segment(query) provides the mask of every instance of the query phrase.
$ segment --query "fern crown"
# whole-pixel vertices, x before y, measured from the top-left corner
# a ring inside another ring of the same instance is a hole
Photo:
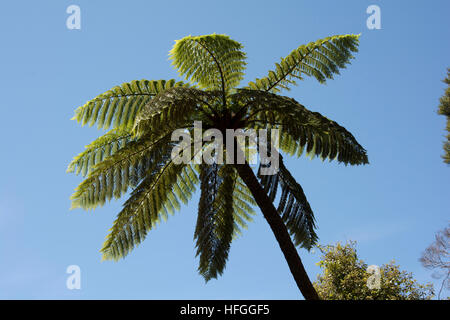
[[[317,112],[311,111],[295,100],[278,94],[283,90],[287,90],[299,80],[311,77],[323,83],[332,78],[349,64],[358,45],[359,35],[337,35],[300,46],[274,65],[266,76],[253,80],[243,87],[238,87],[243,78],[246,64],[242,45],[225,35],[214,34],[202,36],[189,36],[177,41],[170,52],[172,63],[184,80],[136,80],[119,85],[101,94],[77,108],[73,119],[82,125],[95,126],[108,131],[91,143],[70,163],[67,171],[81,174],[84,178],[71,197],[73,208],[93,209],[111,199],[129,195],[110,230],[101,250],[104,259],[116,260],[124,257],[137,245],[143,241],[151,229],[179,209],[182,203],[187,203],[199,186],[200,192],[197,221],[194,234],[199,262],[199,273],[207,280],[215,278],[223,272],[232,242],[247,226],[254,213],[255,199],[232,164],[177,164],[172,161],[171,152],[179,143],[170,139],[174,130],[182,128],[192,134],[194,121],[202,121],[204,129],[278,129],[280,133],[280,150],[284,155],[318,157],[353,165],[368,164],[368,159],[365,150],[345,128]],[[273,202],[278,198],[277,209],[296,245],[309,249],[317,242],[314,214],[302,188],[285,166],[281,156],[279,173],[269,176],[258,174],[259,181]]]

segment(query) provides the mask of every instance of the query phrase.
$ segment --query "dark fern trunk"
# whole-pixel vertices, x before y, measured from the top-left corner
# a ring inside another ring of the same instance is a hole
[[[245,164],[235,165],[236,169],[240,176],[246,184],[253,195],[256,202],[261,210],[273,233],[284,255],[293,276],[299,289],[306,300],[318,300],[320,299],[307,274],[296,248],[293,243],[285,225],[272,202],[263,189],[249,165]]]

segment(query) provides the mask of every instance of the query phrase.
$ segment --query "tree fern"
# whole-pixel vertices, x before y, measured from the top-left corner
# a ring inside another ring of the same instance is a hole
[[[191,160],[210,147],[213,142],[207,142],[198,151],[192,142],[187,147],[170,139],[174,130],[181,129],[192,135],[195,121],[201,121],[203,130],[214,128],[223,133],[228,129],[278,129],[280,133],[280,150],[286,154],[300,156],[305,153],[312,158],[316,156],[352,165],[368,164],[367,152],[344,127],[316,112],[312,112],[293,99],[275,94],[306,76],[312,76],[322,83],[331,78],[349,63],[357,49],[359,35],[332,36],[297,48],[279,62],[267,76],[249,83],[246,88],[237,88],[242,78],[246,63],[242,45],[226,36],[213,34],[204,36],[189,36],[177,41],[170,53],[173,64],[189,83],[173,80],[144,80],[127,82],[95,97],[76,109],[73,119],[82,124],[110,130],[90,144],[71,161],[67,170],[85,177],[72,196],[72,208],[94,209],[112,198],[118,198],[131,191],[108,234],[101,250],[104,259],[116,260],[125,257],[134,247],[142,242],[149,231],[188,201],[200,183],[200,200],[194,237],[199,258],[199,272],[207,281],[218,276],[224,271],[232,240],[237,237],[252,219],[255,204],[259,206],[276,237],[296,282],[306,298],[317,299],[317,295],[305,272],[295,246],[310,249],[317,240],[314,214],[302,188],[285,166],[280,155],[279,172],[264,176],[259,172],[259,181],[248,164],[212,164],[176,163],[171,157],[174,148],[191,149]],[[250,148],[244,147],[243,152],[250,155]],[[273,204],[280,193],[277,209]]]

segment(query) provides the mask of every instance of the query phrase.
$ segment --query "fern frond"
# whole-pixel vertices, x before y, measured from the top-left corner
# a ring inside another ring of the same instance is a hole
[[[117,152],[95,165],[86,179],[80,183],[71,197],[72,203],[72,208],[80,207],[84,209],[93,209],[99,205],[102,205],[113,197],[118,198],[127,191],[128,187],[134,187],[146,176],[148,171],[170,159],[172,149],[175,145],[171,140],[170,134],[157,138],[151,138],[151,136],[145,136],[138,140],[130,142]]]
[[[114,129],[101,136],[85,147],[86,150],[75,156],[68,166],[67,173],[74,172],[78,175],[80,172],[82,176],[86,176],[92,167],[106,158],[116,152],[133,139],[128,131],[122,131]]]
[[[333,79],[333,74],[339,74],[339,68],[345,68],[353,57],[351,52],[358,52],[359,35],[338,35],[336,36],[328,37],[306,45],[302,45],[293,51],[278,63],[276,63],[274,70],[269,71],[267,76],[249,83],[247,88],[257,90],[269,91],[275,93],[283,89],[289,90],[289,86],[296,84],[295,79],[302,80],[304,75],[316,78],[320,83],[324,83],[328,79]]]
[[[220,93],[216,91],[204,91],[192,88],[172,88],[164,91],[156,96],[147,104],[143,108],[137,116],[135,126],[132,130],[139,136],[151,132],[156,132],[160,130],[166,130],[169,128],[173,130],[187,126],[193,126],[194,120],[203,120],[203,116],[212,114],[212,106],[220,96]]]
[[[215,278],[223,272],[227,260],[234,229],[233,198],[233,192],[236,176],[234,169],[231,165],[220,165],[216,164],[208,165],[202,164],[200,167],[200,173],[201,193],[198,210],[198,217],[194,237],[196,240],[197,254],[200,258],[198,272],[204,277],[205,281]]]
[[[75,110],[75,114],[72,120],[75,120],[83,125],[89,124],[91,126],[97,123],[98,128],[108,129],[111,125],[114,129],[126,130],[130,130],[133,126],[135,118],[140,109],[151,100],[154,96],[163,91],[175,87],[185,87],[189,85],[182,82],[177,82],[173,79],[167,81],[163,80],[156,80],[152,81],[143,79],[145,80],[135,80],[115,87],[87,102]]]
[[[312,158],[319,155],[324,161],[327,157],[330,161],[336,158],[338,162],[354,165],[367,164],[368,160],[366,151],[356,140],[353,135],[340,125],[316,112],[310,111],[293,99],[262,91],[242,89],[230,96],[231,101],[236,104],[244,105],[246,109],[243,124],[248,128],[262,128],[269,129],[274,128],[280,130],[280,149],[291,155],[301,156],[304,150]]]
[[[170,52],[170,57],[173,61],[173,65],[177,68],[181,75],[184,75],[186,79],[198,83],[201,88],[212,90],[219,90],[225,93],[236,87],[243,78],[243,72],[245,68],[245,53],[241,51],[242,47],[240,43],[230,39],[227,35],[214,35],[194,36],[189,36],[176,41],[174,46]]]
[[[310,250],[315,244],[318,239],[315,229],[315,220],[313,212],[301,186],[294,178],[285,166],[281,155],[279,155],[279,171],[273,175],[260,175],[261,168],[271,164],[261,164],[257,174],[260,182],[272,201],[274,201],[278,188],[278,184],[281,188],[281,194],[277,210],[282,218],[290,234],[293,238],[295,245]]]
[[[117,217],[107,237],[101,250],[104,260],[117,260],[126,256],[133,248],[144,240],[148,232],[163,220],[167,220],[168,214],[173,214],[175,210],[179,210],[180,201],[189,200],[195,191],[195,185],[197,181],[197,176],[190,166],[182,164],[177,165],[170,160],[165,163],[159,163],[132,192],[130,197],[125,203],[123,208]]]
[[[252,222],[253,220],[252,216],[256,213],[252,207],[257,205],[255,201],[251,192],[242,180],[240,176],[236,174],[236,181],[234,185],[233,194],[233,215],[234,221],[233,240],[243,233],[242,232],[241,229],[247,229],[247,222]]]

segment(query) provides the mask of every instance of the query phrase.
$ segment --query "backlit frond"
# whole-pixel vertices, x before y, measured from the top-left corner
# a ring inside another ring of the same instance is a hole
[[[197,253],[200,257],[199,267],[199,271],[206,281],[215,278],[223,272],[227,260],[234,229],[233,200],[233,191],[236,178],[236,174],[233,167],[229,165],[220,165],[216,164],[208,165],[200,165],[200,173],[201,193],[198,210],[198,217],[194,236],[196,240]]]
[[[169,160],[174,143],[170,141],[171,137],[169,133],[168,135],[153,139],[149,136],[145,136],[138,140],[130,142],[117,152],[94,166],[87,178],[76,188],[72,198],[72,208],[80,207],[86,209],[91,209],[104,204],[106,200],[110,200],[113,197],[118,198],[127,191],[128,187],[134,187],[155,167]]]
[[[164,91],[153,98],[149,103],[144,106],[137,116],[134,130],[139,136],[148,132],[157,132],[161,130],[167,131],[169,129],[173,130],[189,126],[193,126],[194,120],[202,120],[207,115],[211,114],[213,107],[210,105],[220,98],[220,92],[204,91],[192,88],[172,88]]]
[[[107,237],[101,250],[104,259],[108,260],[110,259],[117,260],[126,256],[133,248],[144,240],[149,230],[153,229],[162,220],[167,220],[168,214],[173,214],[180,206],[180,201],[185,202],[190,199],[195,190],[195,185],[197,182],[197,177],[195,171],[188,165],[176,165],[170,160],[164,163],[159,163],[147,174],[145,178],[132,192],[130,198],[126,201],[122,210],[118,215]]]
[[[285,166],[282,159],[281,155],[279,155],[279,168],[278,172],[272,175],[260,175],[260,169],[265,165],[261,165],[258,176],[264,189],[274,202],[279,185],[281,189],[281,194],[277,210],[281,216],[289,232],[293,238],[295,246],[300,246],[309,250],[316,242],[318,238],[315,232],[315,220],[313,212],[300,184],[294,178]]]
[[[295,84],[295,79],[302,80],[304,75],[313,77],[322,83],[328,79],[332,79],[334,74],[339,74],[339,68],[345,68],[353,57],[351,53],[357,51],[359,35],[338,35],[319,40],[297,48],[275,65],[275,69],[268,72],[267,76],[249,83],[248,88],[256,90],[260,90],[274,92],[278,92],[282,89],[289,90],[289,86]]]
[[[311,157],[318,156],[324,159],[328,158],[332,160],[337,158],[337,161],[352,165],[367,164],[368,160],[365,149],[357,142],[353,135],[344,128],[335,122],[323,116],[319,113],[310,111],[298,102],[291,98],[261,91],[251,90],[240,90],[239,92],[231,96],[231,100],[246,106],[246,112],[245,125],[254,128],[276,128],[280,130],[280,149],[289,154],[294,155],[301,156],[304,150]]]
[[[123,130],[130,130],[133,126],[136,115],[144,105],[148,103],[154,96],[163,91],[173,87],[188,86],[182,82],[177,82],[172,79],[167,81],[163,80],[152,81],[146,80],[135,80],[115,87],[87,102],[82,106],[78,107],[75,111],[75,116],[71,119],[79,121],[83,126],[87,124],[91,127],[95,122],[99,128],[107,129],[111,127]]]
[[[233,189],[233,210],[234,224],[233,239],[238,237],[242,233],[241,229],[247,229],[247,222],[253,221],[252,217],[255,213],[253,207],[257,205],[250,191],[241,178],[237,174],[236,178],[236,182]]]
[[[189,36],[175,42],[174,48],[170,51],[170,56],[173,61],[173,64],[184,77],[197,83],[203,88],[207,89],[220,90],[225,93],[236,87],[243,77],[243,71],[245,68],[245,53],[241,52],[242,46],[240,43],[230,39],[227,35],[214,35],[194,36]]]
[[[102,161],[107,157],[115,153],[116,152],[130,141],[133,140],[130,133],[126,131],[121,131],[114,129],[101,136],[85,147],[87,149],[72,159],[68,167],[67,172],[74,172],[83,176],[85,176],[94,165]]]

